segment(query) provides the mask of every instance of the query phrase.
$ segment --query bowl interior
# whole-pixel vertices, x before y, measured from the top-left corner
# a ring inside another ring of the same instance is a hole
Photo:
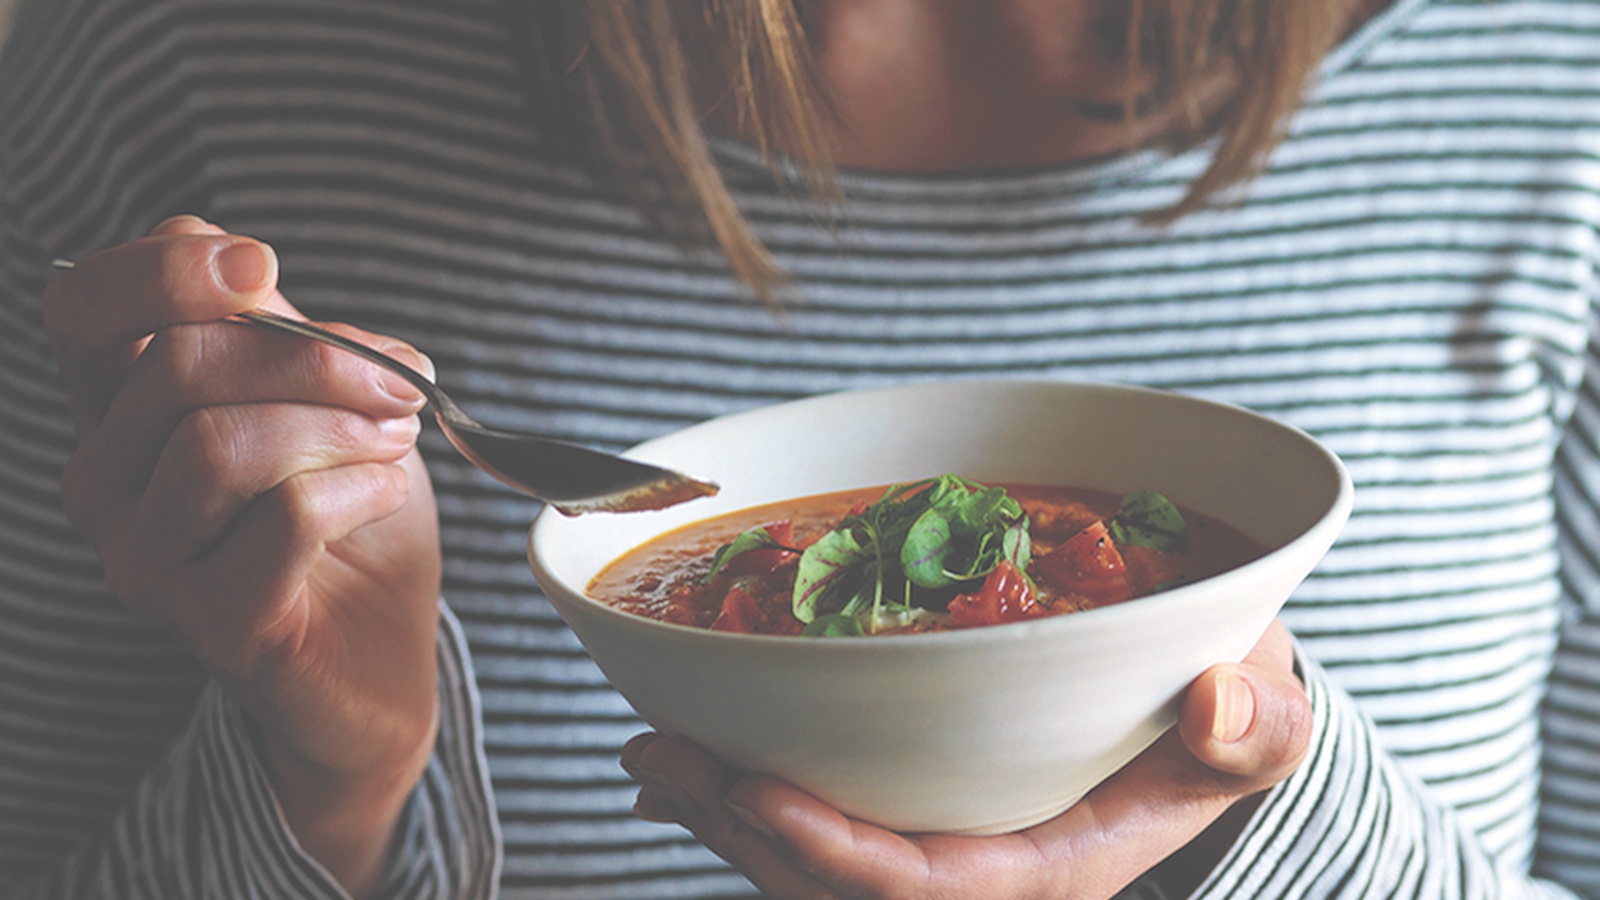
[[[815,493],[900,482],[952,472],[982,482],[1055,484],[1123,492],[1147,488],[1243,530],[1272,552],[1298,539],[1320,539],[1308,533],[1350,501],[1349,478],[1336,456],[1300,431],[1240,408],[1175,394],[1125,386],[1027,381],[947,383],[826,395],[711,420],[638,446],[628,454],[717,481],[723,490],[715,497],[656,512],[569,518],[542,513],[530,536],[530,553],[544,589],[581,593],[599,570],[626,550],[677,527],[741,508]],[[1336,531],[1344,521],[1340,514],[1329,524]]]

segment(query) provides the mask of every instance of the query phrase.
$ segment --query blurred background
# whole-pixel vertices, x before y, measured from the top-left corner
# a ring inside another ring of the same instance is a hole
[[[3,41],[8,30],[12,12],[16,4],[17,0],[0,0],[0,41]]]

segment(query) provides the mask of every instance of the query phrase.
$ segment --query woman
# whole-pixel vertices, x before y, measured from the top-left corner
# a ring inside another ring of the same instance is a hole
[[[1591,3],[1400,1],[1367,10],[1330,3],[913,3],[554,6],[63,0],[25,4],[0,64],[0,277],[5,285],[4,546],[0,896],[540,896],[727,896],[750,886],[682,834],[631,818],[679,820],[759,887],[777,895],[1044,896],[1134,892],[1239,896],[1568,894],[1600,891],[1592,807],[1600,749],[1593,556],[1594,406],[1583,388],[1595,285],[1600,24]],[[641,792],[615,771],[615,752],[638,727],[528,583],[520,545],[532,508],[471,471],[413,419],[420,400],[351,358],[215,321],[257,303],[363,326],[368,341],[425,347],[446,386],[483,417],[593,444],[624,444],[717,413],[817,391],[908,380],[1004,374],[1136,381],[1241,402],[1313,431],[1348,459],[1359,503],[1345,538],[1289,607],[1250,660],[1197,682],[1178,733],[1043,831],[986,841],[903,838],[845,822],[779,783],[733,776],[684,743],[641,736],[622,755]],[[82,261],[45,290],[50,257]]]

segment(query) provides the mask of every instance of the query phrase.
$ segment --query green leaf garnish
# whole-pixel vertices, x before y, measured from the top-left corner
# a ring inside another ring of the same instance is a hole
[[[707,582],[723,571],[733,559],[747,552],[762,549],[789,549],[773,538],[764,526],[746,531],[735,537],[733,541],[721,547],[713,559],[711,568],[703,580]]]
[[[854,592],[850,590],[859,580],[851,577],[860,565],[872,559],[874,554],[855,537],[850,528],[846,527],[829,532],[805,550],[799,561],[793,595],[793,613],[801,622],[812,623],[825,607],[825,602],[842,596],[844,600],[836,605],[835,610],[848,602]]]
[[[1120,543],[1164,551],[1181,551],[1187,546],[1188,537],[1186,525],[1176,506],[1163,496],[1153,491],[1135,491],[1124,496],[1118,510],[1109,523],[1113,539]]]
[[[1024,571],[1031,555],[1026,518],[1019,504],[1001,488],[978,485],[951,474],[891,488],[875,503],[845,521],[802,554],[793,597],[794,614],[803,622],[814,623],[833,613],[853,618],[870,610],[874,628],[885,606],[898,611],[912,609],[913,588],[940,589],[982,578],[1005,558]]]
[[[938,481],[928,508],[914,523],[903,545],[901,560],[907,578],[920,587],[937,588],[985,577],[1003,559],[1009,559],[1024,570],[1031,554],[1031,542],[1027,540],[1027,520],[1017,502],[998,487],[985,487],[948,475]]]
[[[944,510],[935,508],[926,511],[916,519],[906,535],[900,554],[901,563],[906,577],[915,584],[931,588],[942,587],[955,581],[947,574],[946,563],[954,548],[952,523]]]

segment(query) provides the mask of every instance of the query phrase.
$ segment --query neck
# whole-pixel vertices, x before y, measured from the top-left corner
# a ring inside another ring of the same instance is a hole
[[[1120,48],[1120,22],[1107,20],[1105,4],[1091,0],[830,0],[819,5],[813,23],[818,68],[837,113],[835,140],[837,161],[844,166],[902,170],[984,169],[1050,164],[1110,155],[1153,141],[1179,124],[1176,110],[1156,109],[1130,123],[1120,116],[1127,96],[1140,94],[1148,85],[1131,82]],[[1206,92],[1220,95],[1227,84],[1220,78]]]

